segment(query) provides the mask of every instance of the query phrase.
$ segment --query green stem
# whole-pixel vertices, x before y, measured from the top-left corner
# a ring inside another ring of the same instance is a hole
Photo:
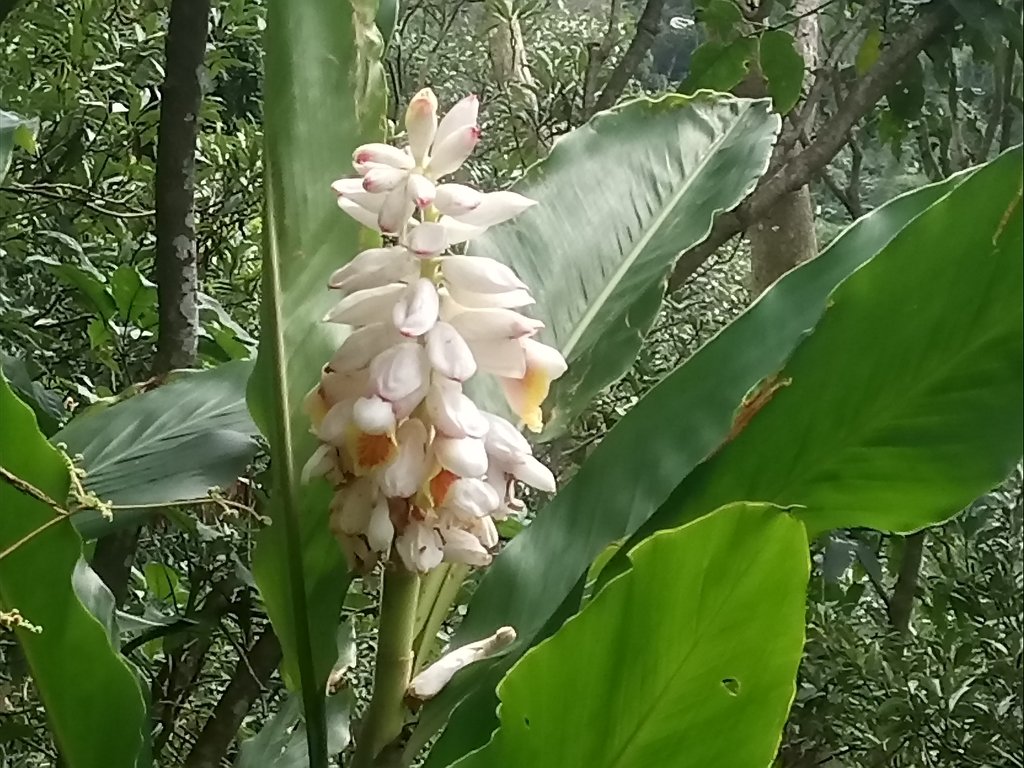
[[[401,562],[394,558],[386,567],[383,582],[373,691],[370,703],[364,717],[351,768],[371,768],[378,754],[401,735],[405,717],[404,695],[412,674],[416,609],[419,590],[419,576],[406,570]]]
[[[436,641],[438,632],[447,616],[469,571],[469,567],[461,564],[448,565],[442,582],[433,597],[432,603],[417,637],[413,674],[417,673],[424,667]]]
[[[438,595],[451,566],[447,563],[443,563],[421,578],[415,621],[415,636],[417,640],[417,644],[432,611]]]

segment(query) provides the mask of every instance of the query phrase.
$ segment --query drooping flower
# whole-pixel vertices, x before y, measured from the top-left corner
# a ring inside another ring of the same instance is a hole
[[[357,149],[352,160],[360,178],[340,179],[332,185],[341,208],[359,222],[396,238],[393,245],[365,250],[329,276],[328,286],[343,295],[323,319],[352,328],[305,401],[313,432],[322,443],[303,468],[303,477],[325,476],[337,489],[331,509],[331,527],[355,568],[367,568],[393,550],[408,569],[425,573],[445,560],[479,566],[488,564],[499,541],[495,521],[523,511],[514,484],[523,483],[548,493],[556,490],[553,474],[533,456],[529,443],[509,421],[481,410],[463,390],[463,383],[480,371],[498,376],[512,411],[531,429],[541,428],[541,405],[551,382],[567,369],[560,353],[535,339],[544,324],[518,311],[535,303],[528,287],[508,266],[489,258],[452,253],[450,249],[528,209],[535,202],[513,192],[484,193],[463,184],[439,182],[464,162],[479,138],[476,97],[466,97],[438,120],[436,96],[427,88],[413,97],[406,114],[407,147],[371,143]]]

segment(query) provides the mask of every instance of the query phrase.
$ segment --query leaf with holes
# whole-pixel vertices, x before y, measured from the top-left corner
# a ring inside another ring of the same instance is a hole
[[[786,383],[731,442],[687,478],[644,529],[674,526],[737,499],[756,498],[803,508],[799,513],[813,535],[832,528],[867,527],[889,532],[907,532],[942,522],[1003,480],[1017,463],[1024,448],[1024,322],[1021,189],[1022,150],[1018,147],[982,167],[908,226],[882,252],[837,288],[821,321],[778,374]]]
[[[458,768],[501,766],[616,768],[683,768],[687,766],[768,766],[774,757],[793,696],[804,637],[804,602],[809,571],[808,544],[803,526],[790,515],[770,505],[735,504],[675,530],[659,532],[630,551],[631,569],[611,583],[552,637],[525,654],[499,685],[501,727],[484,748],[455,763]]]
[[[505,658],[477,664],[464,671],[437,697],[426,704],[409,750],[419,747],[447,722],[446,730],[434,747],[427,764],[431,768],[444,766],[483,742],[494,728],[493,687],[515,659],[562,622],[558,617],[574,612],[571,594],[594,560],[610,544],[632,534],[659,509],[694,467],[714,453],[733,430],[737,411],[746,396],[780,368],[817,323],[835,286],[871,259],[929,207],[972,176],[970,171],[939,184],[931,185],[902,196],[861,218],[817,258],[784,276],[747,311],[643,397],[608,433],[575,475],[504,550],[481,579],[452,643],[458,646],[487,636],[502,625],[514,625],[520,637]]]

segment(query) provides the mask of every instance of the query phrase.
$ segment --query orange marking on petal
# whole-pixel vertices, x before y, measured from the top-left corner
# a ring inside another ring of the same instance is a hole
[[[442,504],[452,484],[460,477],[447,469],[443,469],[432,477],[429,482],[429,495],[434,506],[438,506]]]
[[[350,442],[350,451],[353,457],[355,474],[362,475],[376,468],[384,466],[392,459],[396,452],[396,445],[392,436],[387,434],[377,435],[356,431]]]

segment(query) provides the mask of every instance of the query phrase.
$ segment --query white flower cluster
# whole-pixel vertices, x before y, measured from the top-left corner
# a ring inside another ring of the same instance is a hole
[[[425,573],[445,561],[481,566],[489,563],[499,539],[494,522],[522,510],[513,490],[515,479],[548,493],[556,490],[552,473],[533,456],[528,442],[508,420],[480,410],[463,391],[463,383],[479,370],[497,376],[512,410],[534,431],[541,429],[541,405],[552,381],[567,370],[561,354],[533,338],[543,324],[514,310],[534,303],[527,287],[510,268],[492,259],[454,254],[450,249],[530,207],[535,202],[513,192],[482,193],[466,185],[437,182],[463,165],[479,139],[476,96],[464,97],[439,122],[435,94],[426,88],[413,98],[406,113],[407,148],[376,143],[357,148],[353,160],[358,176],[333,183],[340,208],[363,224],[395,238],[396,245],[365,250],[331,276],[328,284],[344,296],[324,319],[353,329],[323,371],[319,385],[307,395],[306,407],[321,445],[307,463],[303,476],[325,475],[336,487],[330,524],[355,568],[367,569],[394,547],[408,569]]]

